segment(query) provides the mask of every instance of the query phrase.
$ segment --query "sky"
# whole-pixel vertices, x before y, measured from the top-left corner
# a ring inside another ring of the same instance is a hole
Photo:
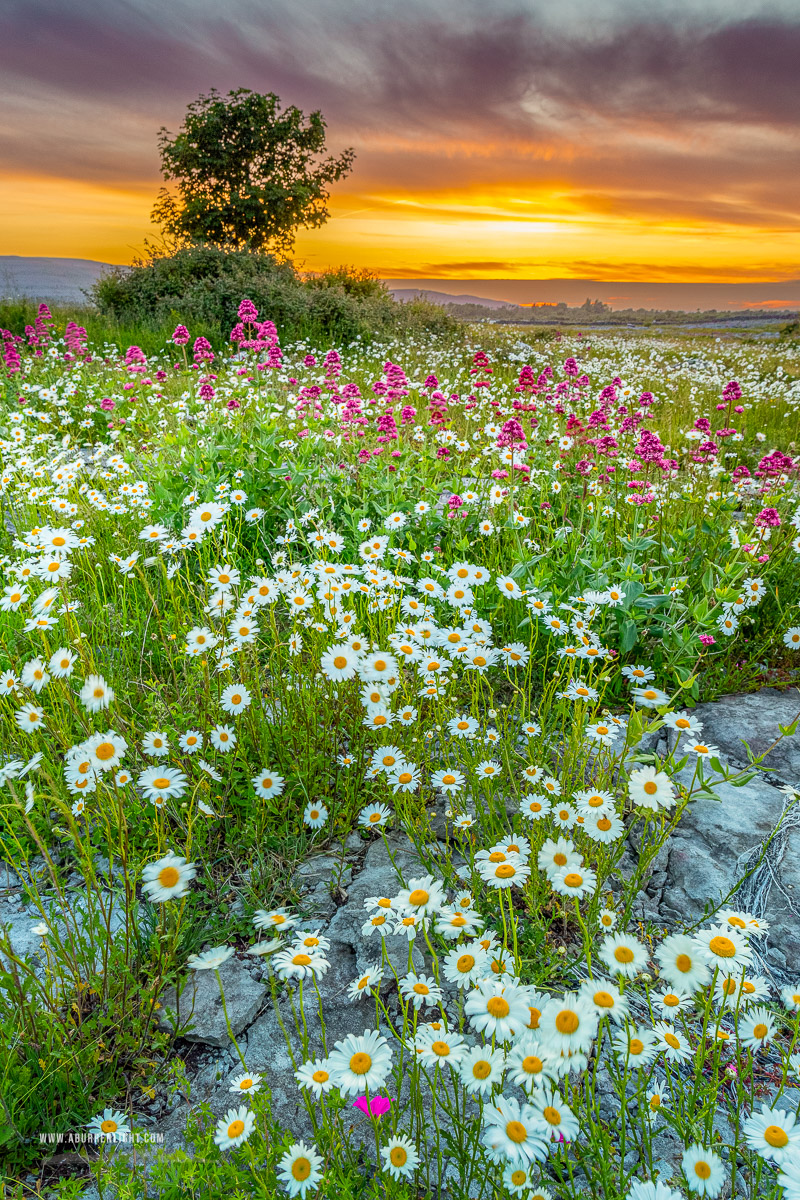
[[[148,218],[159,187],[158,129],[178,129],[187,104],[209,88],[275,91],[284,103],[323,111],[332,153],[352,145],[357,155],[352,174],[332,188],[329,223],[297,237],[297,264],[311,270],[346,263],[402,280],[478,280],[573,278],[717,282],[797,279],[800,265],[800,0],[545,0],[196,0],[0,0],[0,254],[64,256],[128,263],[156,232]]]

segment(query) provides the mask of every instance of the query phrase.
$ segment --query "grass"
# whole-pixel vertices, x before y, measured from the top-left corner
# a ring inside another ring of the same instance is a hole
[[[746,1121],[766,1096],[785,1126],[798,1105],[797,1007],[767,990],[768,1036],[757,1038],[743,981],[752,977],[748,936],[732,934],[732,964],[692,936],[696,973],[686,990],[664,929],[638,928],[632,914],[637,889],[688,804],[710,796],[720,779],[746,786],[750,772],[733,772],[688,735],[660,760],[641,741],[702,699],[797,679],[798,535],[796,446],[800,384],[798,348],[727,338],[604,334],[529,343],[524,332],[481,328],[452,341],[407,332],[401,340],[357,339],[337,350],[305,340],[232,354],[212,329],[213,361],[166,343],[172,329],[118,328],[81,313],[89,341],[65,345],[59,316],[2,376],[4,600],[0,600],[3,787],[0,800],[0,858],[14,866],[45,929],[36,961],[20,958],[0,939],[0,1099],[10,1195],[26,1195],[23,1173],[41,1161],[40,1130],[67,1134],[113,1108],[117,1124],[138,1127],[143,1097],[185,1086],[174,1041],[156,1025],[161,989],[184,980],[192,954],[253,943],[254,920],[300,902],[288,881],[301,860],[358,832],[365,846],[391,826],[409,833],[429,874],[410,890],[439,894],[444,914],[466,890],[478,916],[454,942],[438,920],[418,932],[434,996],[461,948],[518,1007],[541,1007],[549,1033],[477,1020],[481,973],[435,1008],[415,1009],[414,979],[396,981],[375,940],[383,980],[365,1009],[365,1026],[379,1029],[392,1062],[371,1084],[397,1099],[388,1116],[368,1123],[372,1150],[348,1141],[342,1119],[352,1101],[344,1075],[322,1105],[302,1092],[315,1124],[322,1196],[438,1196],[448,1160],[450,1194],[541,1195],[670,1200],[700,1186],[689,1157],[655,1190],[657,1136],[668,1136],[709,1163],[708,1196],[738,1181],[750,1197],[778,1197],[778,1169]],[[275,1124],[266,1085],[249,1099],[242,1146],[226,1149],[224,1112],[195,1111],[186,1145],[151,1168],[160,1195],[274,1195],[283,1165],[305,1157],[313,1180],[317,1163]],[[506,1044],[505,1078],[473,1100],[474,1081],[408,1052],[434,1014],[478,1053]],[[133,1198],[149,1186],[124,1155],[88,1156],[100,1183]],[[292,933],[273,952],[273,988],[303,1008]],[[491,1147],[495,1104],[513,1120],[518,1102],[531,1141]],[[384,1162],[397,1137],[408,1137],[419,1167],[394,1176]],[[578,1056],[570,1060],[554,1017],[577,1004]],[[525,1086],[517,1045],[544,1063],[549,1087]],[[299,1064],[310,1052],[305,1020],[288,1034]],[[567,838],[567,871],[557,874],[549,838]],[[613,957],[609,923],[630,950],[632,966]],[[559,1143],[544,1111],[556,1106],[570,1135]],[[633,876],[623,868],[627,837],[642,846]],[[639,1069],[622,1041],[638,1038],[649,1052]],[[603,991],[620,1007],[619,1024],[593,999]],[[0,323],[19,330],[30,314],[4,310]],[[161,899],[142,872],[150,872],[173,882]],[[669,1094],[662,1113],[649,1104],[654,1086]],[[674,1015],[662,996],[687,990]],[[719,984],[731,977],[732,1000],[720,1003]],[[652,675],[654,696],[631,691]],[[393,911],[414,914],[408,894]]]

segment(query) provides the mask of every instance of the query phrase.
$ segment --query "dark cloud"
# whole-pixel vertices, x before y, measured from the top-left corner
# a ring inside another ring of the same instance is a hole
[[[278,92],[285,102],[324,111],[332,146],[356,145],[357,169],[336,195],[368,198],[371,209],[391,211],[392,196],[431,197],[430,212],[448,214],[441,193],[492,194],[525,220],[524,202],[530,199],[530,220],[541,219],[541,189],[560,189],[585,212],[635,215],[645,221],[673,218],[794,230],[800,217],[797,183],[800,135],[800,13],[763,9],[755,16],[739,4],[700,17],[696,3],[665,20],[663,7],[618,3],[618,19],[598,22],[590,0],[573,0],[561,20],[531,0],[499,0],[490,8],[476,0],[407,0],[401,5],[383,0],[229,0],[223,7],[204,0],[176,0],[159,8],[150,0],[7,0],[0,11],[0,75],[7,81],[0,149],[3,170],[157,188],[156,132],[161,124],[177,129],[186,104],[202,91],[243,86]]]
[[[7,75],[71,95],[114,102],[132,97],[137,110],[156,113],[213,85],[225,88],[240,84],[286,92],[289,101],[322,107],[331,118],[357,130],[376,128],[431,135],[459,125],[469,130],[544,131],[561,115],[584,113],[633,118],[760,122],[778,126],[800,123],[800,19],[735,18],[735,8],[723,25],[687,18],[667,23],[657,13],[623,22],[592,37],[590,23],[555,30],[529,3],[493,14],[471,2],[431,7],[304,4],[302,10],[277,2],[250,10],[242,0],[216,10],[177,4],[158,10],[110,1],[101,11],[85,0],[11,0],[0,14],[0,67]]]

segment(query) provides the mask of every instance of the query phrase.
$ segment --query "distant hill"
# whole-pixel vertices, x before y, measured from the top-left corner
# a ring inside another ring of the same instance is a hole
[[[66,258],[8,256],[0,256],[0,299],[5,300],[22,298],[63,303],[86,303],[86,297],[84,293],[103,273],[111,265],[91,260]]]
[[[419,299],[442,305],[452,304],[467,305],[474,305],[491,309],[516,309],[520,307],[513,302],[494,299],[476,295],[460,293],[456,294],[427,289],[397,288],[387,284],[388,290],[397,301],[408,301]]]
[[[439,303],[497,305],[565,304],[571,307],[580,307],[588,299],[601,301],[614,310],[694,311],[762,309],[795,310],[800,306],[800,279],[741,283],[617,281],[574,278],[537,279],[487,279],[385,278],[384,282],[394,295],[410,292],[427,296]]]
[[[646,310],[661,311],[755,310],[767,315],[772,310],[797,310],[800,306],[800,279],[743,283],[642,282],[606,281],[586,279],[390,279],[383,279],[390,292],[398,300],[424,299],[438,304],[464,306],[466,319],[475,319],[474,307],[501,313],[504,309],[516,313],[534,303],[580,306],[588,299],[600,301],[615,311]],[[85,293],[111,264],[86,259],[30,256],[0,256],[0,299],[26,298],[70,304],[86,303]],[[541,319],[546,317],[547,309],[538,312]]]

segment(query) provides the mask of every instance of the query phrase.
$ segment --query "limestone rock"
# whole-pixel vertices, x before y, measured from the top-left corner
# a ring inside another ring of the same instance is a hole
[[[341,893],[347,889],[352,877],[352,867],[340,858],[330,854],[322,854],[307,860],[300,865],[293,876],[293,882],[300,893],[300,909],[307,917],[328,920],[336,910],[335,892]]]
[[[41,917],[20,909],[19,902],[16,897],[0,897],[0,934],[9,941],[12,952],[18,957],[30,961],[44,960],[44,954],[39,954],[42,943],[41,937],[32,931],[40,923]],[[0,953],[0,963],[3,958]]]
[[[370,896],[394,896],[404,885],[398,875],[398,870],[404,880],[427,873],[408,837],[395,835],[389,842],[394,866],[383,840],[375,841],[369,846],[362,869],[354,878],[348,890],[348,901],[337,910],[328,928],[328,936],[347,944],[355,953],[358,972],[363,970],[369,963],[381,960],[381,944],[378,934],[366,939],[361,931],[367,916],[363,901]],[[388,936],[385,941],[388,956],[399,976],[406,974],[408,967],[408,943],[404,937]],[[424,961],[421,951],[415,946],[412,951],[414,970],[424,970]]]
[[[786,796],[759,776],[740,789],[721,781],[714,785],[718,800],[700,795],[690,803],[668,845],[666,861],[650,883],[662,914],[675,920],[698,919],[707,903],[718,904],[743,877],[742,856],[766,843],[782,816]],[[800,826],[789,827],[784,842],[776,840],[774,847],[783,851],[771,857],[772,873],[765,867],[762,915],[771,922],[766,959],[781,969],[795,970],[800,956]],[[748,893],[743,890],[731,897],[731,907],[747,907]]]
[[[743,742],[747,742],[754,754],[763,753],[780,735],[779,725],[789,726],[800,713],[800,689],[787,689],[764,688],[753,694],[732,694],[711,703],[698,705],[693,714],[703,722],[702,739],[718,747],[725,759],[734,764],[746,764],[748,760]],[[773,770],[775,774],[787,783],[800,784],[800,729],[794,736],[784,738],[768,755],[763,765]]]
[[[224,1048],[231,1045],[219,987],[215,971],[193,971],[179,997],[174,988],[167,989],[161,1000],[162,1009],[158,1017],[162,1028],[172,1031],[176,1030],[188,1041]],[[254,1021],[267,995],[267,989],[253,978],[242,962],[232,957],[220,969],[228,1016],[235,1037]],[[185,1033],[183,1027],[192,1025]]]

